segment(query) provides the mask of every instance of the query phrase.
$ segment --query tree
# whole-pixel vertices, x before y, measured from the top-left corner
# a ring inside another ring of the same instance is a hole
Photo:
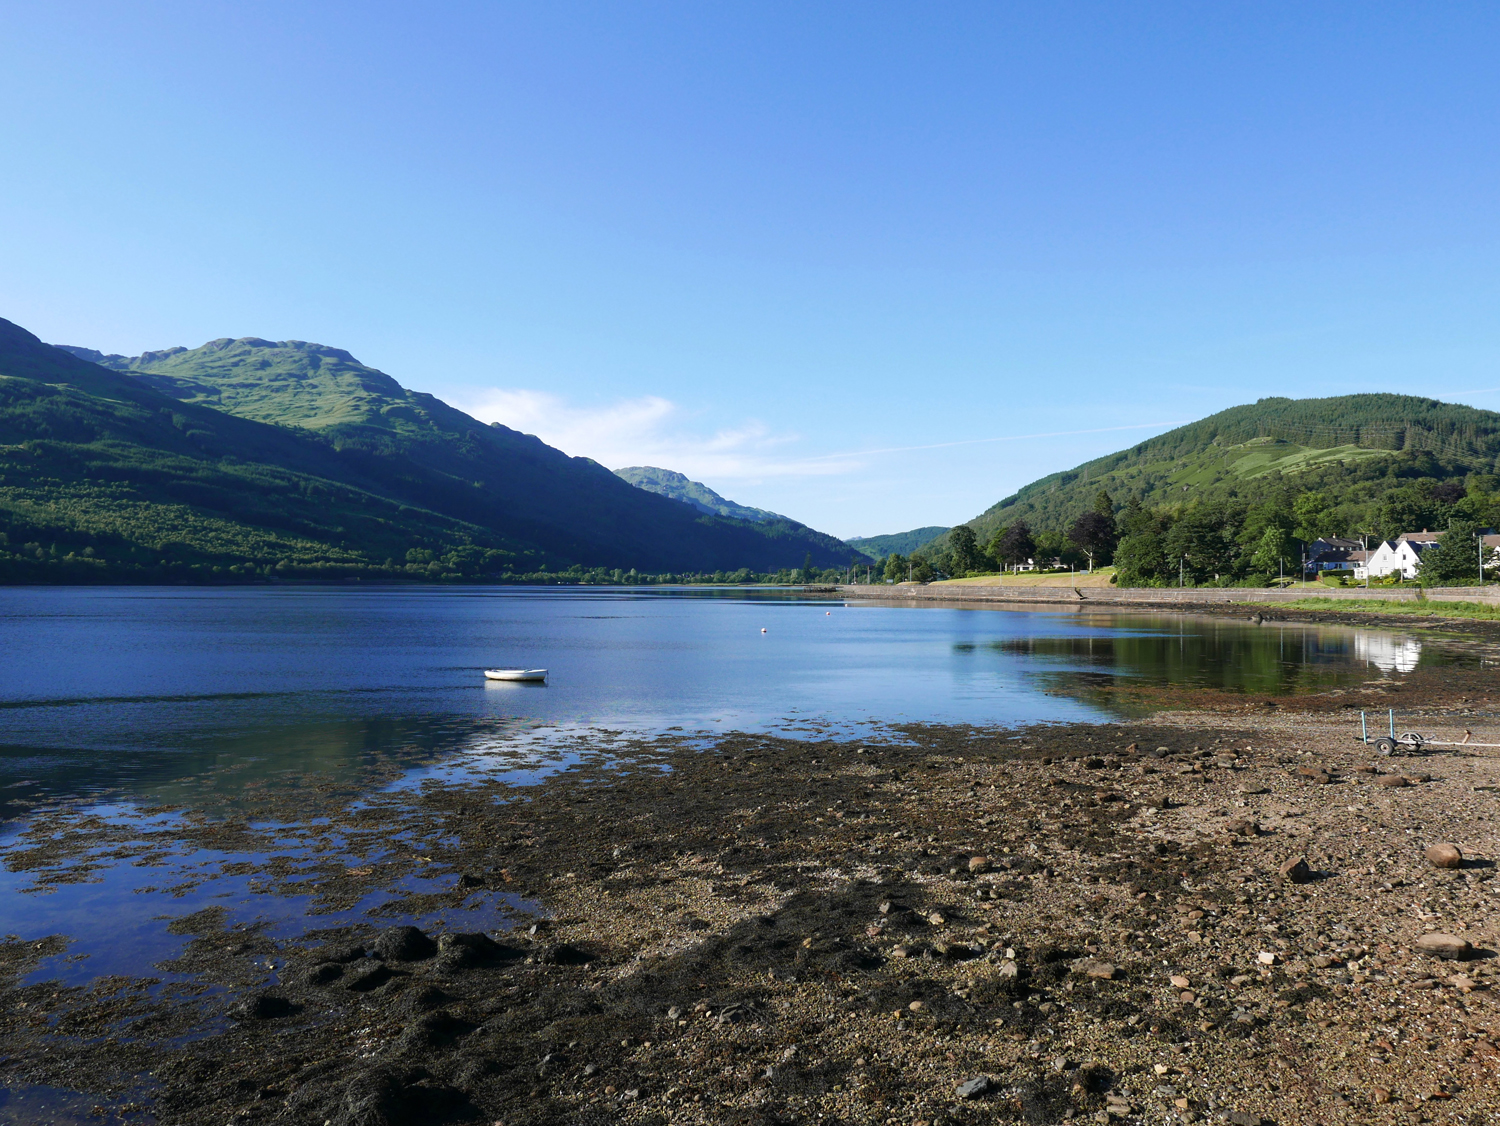
[[[1293,504],[1293,516],[1296,522],[1294,532],[1296,537],[1305,542],[1313,541],[1336,532],[1330,521],[1332,505],[1326,493],[1314,491],[1301,494]]]
[[[955,577],[980,568],[980,555],[975,534],[972,528],[967,525],[962,524],[953,528],[949,534]]]
[[[908,564],[906,558],[897,553],[892,552],[888,557],[884,566],[884,577],[888,580],[900,582],[905,580],[907,576],[907,568]]]
[[[1285,529],[1274,524],[1266,525],[1250,561],[1251,571],[1269,578],[1283,573],[1288,562],[1294,558],[1291,537]]]
[[[1178,570],[1193,584],[1222,579],[1234,573],[1238,554],[1233,533],[1238,529],[1225,510],[1210,504],[1195,504],[1186,510],[1164,538],[1163,547],[1173,570]]]
[[[1121,540],[1114,554],[1117,585],[1121,587],[1152,587],[1164,585],[1164,578],[1167,567],[1162,535],[1153,528],[1146,528]]]
[[[1090,570],[1095,562],[1103,565],[1110,560],[1116,545],[1116,530],[1113,516],[1094,511],[1082,514],[1075,520],[1068,533],[1068,538],[1090,561]]]
[[[1036,546],[1029,527],[1025,521],[1017,521],[1009,526],[997,545],[997,556],[1003,565],[1020,565],[1033,557],[1036,553]]]
[[[915,558],[912,562],[911,576],[914,581],[922,583],[930,582],[933,577],[933,569],[925,559]]]
[[[1479,574],[1479,542],[1476,537],[1481,529],[1472,520],[1453,519],[1437,545],[1423,552],[1419,560],[1418,577],[1425,584],[1441,585],[1471,583],[1477,581]]]

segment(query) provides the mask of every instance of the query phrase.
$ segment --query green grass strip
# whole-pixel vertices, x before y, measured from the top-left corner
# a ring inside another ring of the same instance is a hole
[[[1500,606],[1466,601],[1398,601],[1378,599],[1338,599],[1313,597],[1293,601],[1268,604],[1284,608],[1430,616],[1487,620],[1500,620]],[[1265,607],[1267,603],[1243,603],[1248,606]]]

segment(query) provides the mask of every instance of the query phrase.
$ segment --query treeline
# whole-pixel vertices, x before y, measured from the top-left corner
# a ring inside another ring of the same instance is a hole
[[[852,569],[820,569],[809,564],[767,573],[746,568],[731,571],[654,573],[578,565],[549,567],[514,553],[465,545],[443,551],[412,547],[401,559],[370,560],[354,555],[284,557],[262,561],[217,561],[195,558],[172,544],[158,552],[120,544],[112,554],[88,544],[34,540],[14,542],[10,534],[0,531],[0,584],[170,584],[235,585],[284,582],[361,581],[543,585],[798,585],[858,581]]]
[[[1360,501],[1337,489],[1299,489],[1288,483],[1257,500],[1203,499],[1176,506],[1148,507],[1133,497],[1122,507],[1101,489],[1091,510],[1076,516],[1066,532],[1033,533],[1024,520],[997,527],[984,543],[966,525],[952,531],[946,542],[887,565],[887,572],[910,572],[915,577],[974,575],[1001,571],[1033,557],[1042,568],[1114,565],[1118,586],[1232,585],[1265,586],[1284,576],[1299,576],[1306,545],[1325,537],[1366,538],[1371,548],[1404,532],[1445,531],[1442,545],[1422,555],[1421,581],[1459,584],[1477,580],[1479,569],[1478,534],[1500,526],[1500,476],[1472,473],[1466,478],[1421,478],[1396,482],[1377,496]]]

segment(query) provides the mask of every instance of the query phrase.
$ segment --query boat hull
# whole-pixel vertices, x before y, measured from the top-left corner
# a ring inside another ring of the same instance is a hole
[[[484,674],[485,678],[490,680],[520,682],[541,682],[546,680],[548,669],[485,669]]]

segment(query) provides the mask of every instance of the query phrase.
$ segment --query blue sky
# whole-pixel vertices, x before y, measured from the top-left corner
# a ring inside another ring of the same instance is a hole
[[[338,345],[411,385],[610,465],[655,464],[684,471],[741,502],[778,510],[842,536],[967,520],[1030,479],[1258,396],[1400,390],[1500,409],[1497,153],[1500,8],[1479,4],[387,4],[9,3],[0,9],[0,314],[52,341],[127,353],[242,334]]]

